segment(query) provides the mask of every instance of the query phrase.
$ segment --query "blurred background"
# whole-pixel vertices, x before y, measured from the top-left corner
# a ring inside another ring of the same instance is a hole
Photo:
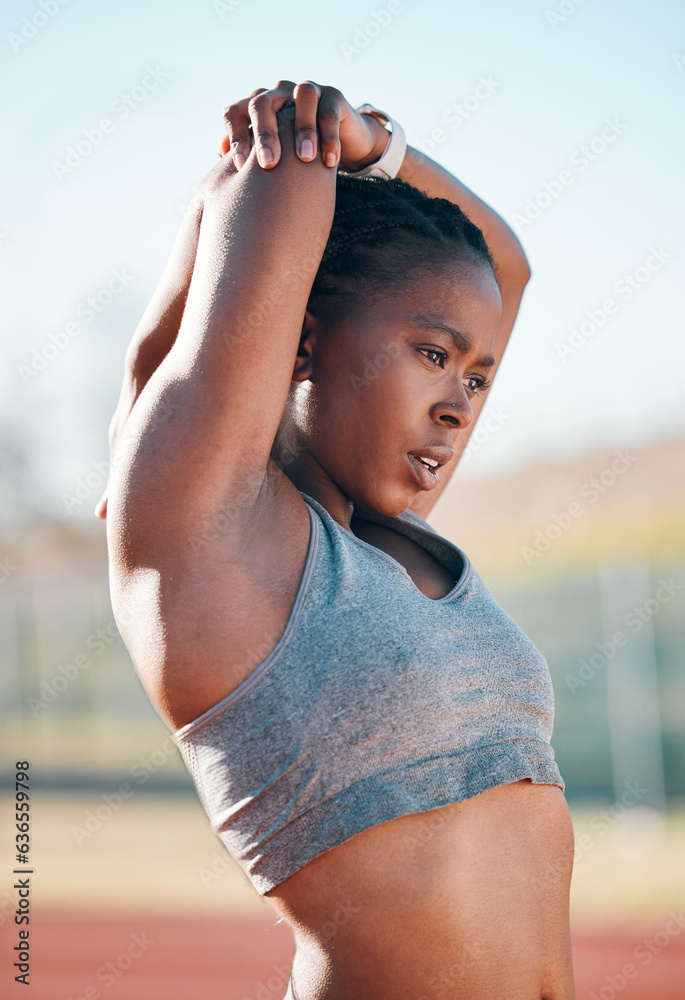
[[[118,398],[125,350],[154,288],[193,190],[215,162],[224,106],[282,78],[337,86],[354,106],[368,100],[402,122],[409,143],[445,166],[499,212],[522,239],[533,273],[509,347],[461,465],[429,520],[466,551],[498,601],[547,656],[556,693],[555,749],[577,835],[571,906],[578,997],[683,999],[685,976],[685,362],[682,314],[683,201],[685,58],[685,11],[681,4],[586,0],[450,3],[441,0],[278,4],[271,0],[96,4],[62,0],[9,0],[0,13],[4,51],[0,74],[4,95],[0,257],[3,275],[0,386],[0,549],[2,868],[0,923],[8,996],[19,992],[9,956],[16,941],[12,803],[16,760],[31,763],[32,980],[41,999],[80,997],[279,999],[286,989],[292,939],[214,837],[168,730],[149,703],[116,629],[109,601],[105,524],[92,516],[108,472],[107,427]]]

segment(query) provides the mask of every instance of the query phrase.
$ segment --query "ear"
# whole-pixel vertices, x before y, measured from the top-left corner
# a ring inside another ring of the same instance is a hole
[[[308,308],[305,313],[298,350],[292,376],[292,381],[303,382],[311,378],[313,371],[314,354],[320,326],[319,321]]]

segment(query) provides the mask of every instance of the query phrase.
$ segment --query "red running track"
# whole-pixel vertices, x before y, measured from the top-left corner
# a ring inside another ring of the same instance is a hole
[[[293,952],[292,935],[287,925],[254,918],[141,915],[121,917],[44,914],[33,915],[30,938],[31,961],[30,988],[14,982],[8,957],[17,941],[17,927],[6,922],[2,929],[2,982],[0,994],[4,1000],[17,996],[31,1000],[283,1000]],[[577,1000],[685,1000],[685,911],[680,911],[682,930],[672,920],[668,934],[664,929],[669,920],[598,931],[575,927],[573,937]]]

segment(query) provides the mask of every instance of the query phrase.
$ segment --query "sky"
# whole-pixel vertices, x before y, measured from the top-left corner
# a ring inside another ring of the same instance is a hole
[[[561,460],[601,448],[637,447],[685,434],[685,354],[683,325],[685,5],[664,0],[648,4],[627,0],[534,0],[458,3],[443,0],[333,3],[256,0],[89,3],[84,0],[3,3],[0,18],[3,157],[0,167],[0,259],[2,263],[0,413],[5,476],[24,480],[24,494],[46,515],[66,521],[88,521],[104,486],[108,423],[119,396],[126,347],[160,276],[184,211],[196,186],[215,162],[224,106],[283,79],[337,86],[353,106],[368,101],[401,121],[409,144],[434,158],[494,208],[518,234],[533,269],[516,325],[459,475],[488,478],[540,459]]]

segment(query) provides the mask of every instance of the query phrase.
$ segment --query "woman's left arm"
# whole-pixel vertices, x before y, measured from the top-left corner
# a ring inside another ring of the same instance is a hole
[[[496,375],[518,312],[523,293],[531,273],[524,250],[515,234],[498,214],[444,168],[416,149],[408,146],[398,177],[432,197],[444,198],[458,205],[475,225],[481,229],[495,262],[495,270],[502,300],[502,317],[496,336],[494,351],[495,363],[489,375],[491,381]],[[467,445],[487,398],[485,394],[476,396],[471,403],[474,419],[469,428],[456,433],[454,443],[454,457],[440,471],[440,482],[432,491],[419,493],[409,508],[425,519],[445,489]],[[377,125],[378,143],[373,153],[355,168],[359,169],[379,159],[387,146],[388,132],[374,117],[368,116]]]

